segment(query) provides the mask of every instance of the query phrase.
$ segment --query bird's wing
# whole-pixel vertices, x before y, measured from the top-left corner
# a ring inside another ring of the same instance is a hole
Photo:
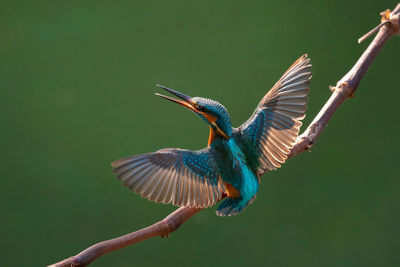
[[[150,200],[161,203],[171,203],[177,206],[187,206],[199,208],[203,208],[211,206],[221,199],[224,188],[216,165],[210,152],[210,148],[206,148],[198,151],[192,151],[180,149],[168,148],[152,153],[144,154],[123,158],[112,162],[111,166],[115,168],[113,172],[124,185],[136,193]]]
[[[311,66],[310,61],[307,55],[303,55],[290,67],[260,102],[253,114],[245,123],[240,126],[236,132],[236,137],[240,140],[248,162],[261,175],[266,171],[278,168],[287,158],[287,156],[294,145],[301,125],[301,121],[305,116],[306,106],[308,99],[307,95],[309,90],[309,81],[311,77]]]

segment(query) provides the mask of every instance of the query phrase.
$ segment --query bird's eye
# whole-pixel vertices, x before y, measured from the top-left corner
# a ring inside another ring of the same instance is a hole
[[[204,106],[201,106],[197,105],[196,109],[203,112],[204,110],[205,112],[205,110]]]
[[[196,110],[203,111],[204,109],[205,108],[201,106],[196,103],[194,104],[193,105]]]

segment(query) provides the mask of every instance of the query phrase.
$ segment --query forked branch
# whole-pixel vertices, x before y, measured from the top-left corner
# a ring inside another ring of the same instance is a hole
[[[305,131],[298,138],[296,144],[288,157],[292,157],[307,150],[312,147],[332,116],[346,98],[353,97],[356,89],[360,81],[379,52],[388,39],[399,32],[400,15],[400,2],[392,12],[388,11],[383,12],[382,22],[375,28],[360,39],[362,41],[378,31],[377,35],[353,67],[342,79],[338,81],[336,86],[331,88],[333,93],[326,103]],[[202,209],[185,207],[181,207],[162,220],[150,226],[120,237],[98,243],[88,248],[76,255],[54,264],[49,267],[79,266],[86,266],[99,257],[113,251],[156,236],[165,237],[179,228],[185,222]]]

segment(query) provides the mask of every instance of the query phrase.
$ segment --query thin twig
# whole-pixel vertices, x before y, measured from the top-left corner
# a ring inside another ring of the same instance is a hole
[[[339,81],[335,87],[331,87],[333,93],[329,99],[303,134],[298,137],[296,144],[288,157],[292,157],[311,148],[335,112],[344,100],[353,96],[357,86],[374,59],[388,39],[399,31],[399,24],[400,2],[390,14],[390,20],[378,26],[379,32],[366,50],[351,70]],[[150,226],[120,237],[98,243],[90,247],[76,255],[54,264],[49,267],[86,266],[99,257],[110,252],[156,236],[167,236],[179,228],[185,222],[202,209],[185,207],[181,207],[162,220]]]
[[[398,18],[398,13],[396,10],[397,6],[393,11],[392,14],[389,9],[385,10],[386,11],[381,12],[382,17],[381,19],[381,23],[368,32],[358,39],[358,42],[359,44],[364,41],[371,36],[377,32],[380,28],[386,24],[390,24],[390,23],[394,24],[394,28],[397,33],[398,31],[398,29],[396,31],[396,27],[398,28],[398,23],[399,25]]]
[[[390,23],[390,21],[382,21],[381,23],[364,35],[358,39],[358,42],[359,44],[371,36],[375,33],[384,25]]]

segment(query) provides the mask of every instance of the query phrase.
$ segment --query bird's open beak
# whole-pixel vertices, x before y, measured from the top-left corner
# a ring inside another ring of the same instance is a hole
[[[194,102],[191,97],[179,92],[161,85],[157,84],[157,86],[178,97],[183,100],[176,99],[171,97],[156,93],[154,94],[156,95],[171,101],[179,104],[193,111],[199,116],[210,124],[214,129],[215,130],[226,139],[229,140],[229,136],[221,130],[215,122],[216,121],[216,117],[196,109],[197,103]]]
[[[191,97],[188,96],[184,94],[174,90],[161,85],[157,84],[157,86],[178,97],[183,100],[176,99],[171,97],[156,93],[154,94],[156,95],[171,101],[179,104],[193,111],[197,112],[197,111],[193,106],[191,102]]]

